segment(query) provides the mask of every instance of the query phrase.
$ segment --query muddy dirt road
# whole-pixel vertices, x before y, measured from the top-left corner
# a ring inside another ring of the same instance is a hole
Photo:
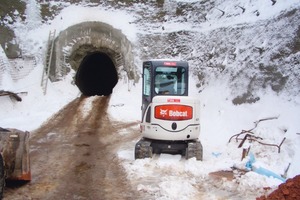
[[[57,113],[51,119],[32,134],[31,139],[31,160],[32,182],[17,187],[10,186],[5,189],[4,196],[4,200],[51,199],[140,199],[139,195],[136,191],[132,189],[120,164],[116,155],[119,146],[122,142],[131,140],[138,137],[138,132],[133,128],[133,133],[125,136],[119,137],[116,130],[125,128],[130,129],[138,123],[123,123],[110,121],[106,112],[109,100],[109,97],[99,97],[87,98],[81,97],[73,101]]]

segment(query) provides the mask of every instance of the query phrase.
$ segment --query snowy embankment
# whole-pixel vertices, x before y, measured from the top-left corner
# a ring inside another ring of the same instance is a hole
[[[285,139],[280,148],[280,154],[276,146],[266,146],[255,141],[251,143],[247,140],[243,147],[250,147],[250,151],[255,157],[256,161],[253,165],[267,169],[278,175],[283,175],[290,163],[287,178],[300,174],[300,115],[299,94],[287,98],[283,95],[279,95],[270,89],[259,91],[260,100],[251,104],[232,105],[232,92],[223,81],[225,79],[211,79],[200,94],[195,86],[198,82],[191,76],[190,95],[199,97],[201,101],[201,122],[202,126],[200,138],[204,148],[204,159],[201,163],[193,159],[187,161],[178,155],[171,155],[163,154],[152,159],[134,160],[133,155],[135,141],[120,147],[119,156],[130,180],[137,190],[153,195],[153,199],[190,199],[200,195],[203,199],[217,199],[221,197],[229,199],[237,199],[241,198],[252,199],[263,193],[262,187],[275,187],[282,182],[280,179],[252,172],[238,176],[232,181],[220,180],[214,181],[209,177],[210,172],[229,170],[233,167],[244,168],[249,157],[241,161],[242,153],[242,148],[237,148],[241,141],[228,143],[230,137],[244,130],[249,130],[255,127],[255,122],[261,119],[270,119],[265,121],[261,121],[256,128],[252,130],[255,135],[264,139],[260,142],[279,145]],[[17,92],[28,92],[27,96],[22,96],[23,102],[14,102],[8,96],[0,97],[0,126],[6,128],[16,128],[31,131],[37,128],[53,114],[73,99],[79,96],[79,91],[75,86],[70,84],[72,80],[72,72],[62,81],[55,83],[49,83],[47,92],[45,96],[40,85],[43,66],[42,58],[38,56],[36,66],[30,74],[17,80],[12,80],[8,71],[9,64],[3,64],[1,69],[6,68],[1,76],[1,89],[10,90]],[[18,38],[26,49],[32,49],[32,54],[41,55],[39,48],[45,46],[49,30],[56,28],[63,30],[68,26],[85,21],[94,20],[109,23],[119,29],[134,43],[137,33],[144,34],[144,32],[127,23],[133,19],[126,13],[81,6],[68,6],[51,23],[40,26],[31,26],[31,29],[25,29],[24,23],[14,24]],[[135,121],[140,120],[141,88],[141,82],[134,86],[124,80],[120,80],[112,95],[108,111],[114,120],[129,121]],[[278,2],[278,6],[262,15],[261,19],[272,17],[289,8],[296,5],[297,0],[288,3]],[[222,22],[214,21],[214,25],[203,23],[200,31],[204,31],[207,34],[217,28],[227,27],[233,24],[231,17]],[[241,5],[252,8],[246,11],[252,14],[261,3],[257,0],[251,5],[246,5],[241,0]],[[180,28],[181,24],[172,23],[174,24],[166,24],[165,28],[173,27]],[[123,20],[109,20],[119,14]],[[184,26],[185,29],[195,31],[195,26]],[[75,13],[80,11],[82,14],[80,18],[74,18]],[[25,60],[18,63],[25,66],[29,63]],[[208,17],[213,17],[218,11],[214,10]],[[270,8],[264,3],[260,10]],[[218,5],[226,7],[226,0]],[[0,58],[6,58],[2,53]]]

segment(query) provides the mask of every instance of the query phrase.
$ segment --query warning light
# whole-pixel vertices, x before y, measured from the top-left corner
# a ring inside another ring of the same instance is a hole
[[[176,66],[177,65],[176,62],[164,62],[164,65],[167,66]]]

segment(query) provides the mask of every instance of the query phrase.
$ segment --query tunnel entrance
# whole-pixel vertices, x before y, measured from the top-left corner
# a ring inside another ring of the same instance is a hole
[[[86,96],[102,95],[107,96],[111,94],[113,89],[118,81],[118,76],[115,65],[111,59],[107,54],[100,52],[94,52],[85,56],[80,64],[75,77],[75,82],[80,91]]]

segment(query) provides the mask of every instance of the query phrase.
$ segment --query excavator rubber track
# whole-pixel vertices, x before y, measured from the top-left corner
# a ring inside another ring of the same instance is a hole
[[[193,142],[188,142],[188,145],[186,149],[186,155],[185,153],[186,159],[189,159],[195,157],[197,161],[198,160],[202,161],[203,159],[203,147],[200,141],[191,141]]]
[[[135,159],[152,158],[153,154],[153,150],[151,146],[151,141],[147,140],[146,140],[142,138],[141,140],[136,143],[135,148]]]

